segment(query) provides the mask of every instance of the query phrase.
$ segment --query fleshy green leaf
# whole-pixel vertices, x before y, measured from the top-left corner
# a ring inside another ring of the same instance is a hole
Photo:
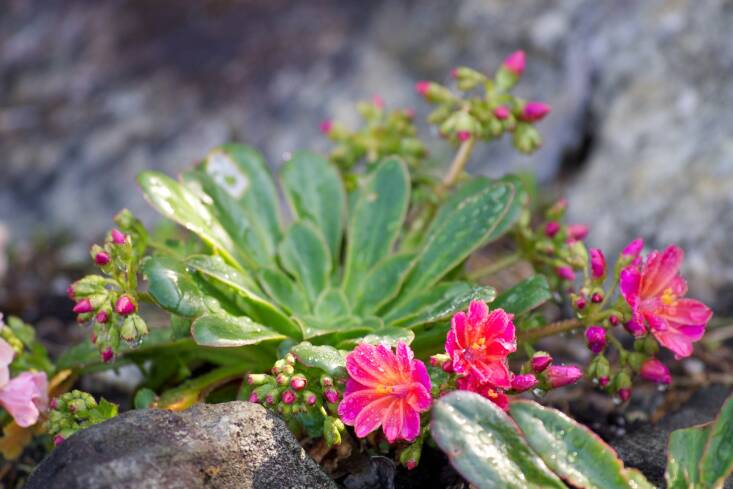
[[[310,303],[314,304],[319,295],[328,286],[331,269],[331,258],[326,242],[312,223],[299,221],[291,225],[279,247],[279,256],[282,266],[297,279],[305,291]]]
[[[263,288],[272,299],[282,307],[292,314],[301,315],[307,314],[310,310],[310,306],[302,288],[292,280],[289,276],[277,269],[262,269],[259,273],[258,278]]]
[[[339,348],[351,349],[359,343],[365,343],[377,345],[383,343],[393,347],[397,345],[397,343],[401,341],[409,345],[415,338],[415,334],[412,330],[392,327],[393,328],[383,328],[362,337],[353,339],[347,340],[339,344]]]
[[[348,304],[345,295],[341,289],[334,289],[330,288],[323,291],[317,300],[314,311],[317,317],[325,319],[333,319],[348,316],[350,313]]]
[[[261,235],[271,241],[270,245],[273,249],[281,237],[281,229],[277,191],[266,163],[262,156],[254,149],[245,145],[237,144],[226,144],[211,151],[202,165],[205,171],[209,175],[234,198],[241,202],[244,209],[251,209],[250,217],[255,225],[262,230]]]
[[[240,317],[205,315],[194,321],[191,327],[191,332],[195,342],[200,346],[223,347],[236,347],[255,344],[268,340],[281,340],[286,337],[245,317]]]
[[[540,455],[546,465],[564,480],[575,486],[587,489],[629,489],[629,485],[624,473],[624,466],[615,451],[590,430],[576,422],[560,411],[542,406],[532,401],[515,401],[510,405],[511,415],[521,429],[529,446]]]
[[[141,268],[148,283],[148,291],[160,307],[173,314],[189,318],[196,317],[206,312],[205,301],[204,297],[198,286],[187,271],[184,264],[177,260],[170,257],[161,256],[146,258]]]
[[[721,488],[733,469],[733,396],[727,399],[717,417],[710,427],[710,431],[703,457],[700,464],[700,474],[701,486],[707,488]]]
[[[404,253],[387,257],[377,264],[366,276],[357,293],[354,301],[356,313],[365,314],[373,313],[397,295],[403,282],[407,275],[415,257],[415,253]]]
[[[188,266],[196,270],[202,274],[226,285],[243,298],[251,308],[254,319],[266,325],[281,334],[301,340],[304,332],[289,317],[272,304],[251,289],[254,284],[248,276],[229,266],[219,257],[198,255],[187,259]]]
[[[665,477],[669,489],[692,489],[703,488],[700,484],[699,464],[703,456],[706,443],[710,433],[710,424],[672,431],[669,439],[668,460]]]
[[[423,247],[401,293],[408,297],[411,293],[429,288],[467,258],[476,249],[496,239],[506,232],[519,215],[521,208],[519,196],[520,192],[516,182],[505,180],[495,181],[484,178],[476,178],[463,186],[441,206],[426,235]]]
[[[345,376],[345,358],[348,352],[343,351],[327,345],[319,346],[315,346],[308,342],[303,342],[291,348],[291,353],[304,365],[307,367],[320,369],[330,375]]]
[[[410,179],[406,166],[400,159],[388,158],[379,164],[363,187],[359,191],[359,196],[349,220],[343,287],[348,298],[352,300],[361,285],[366,275],[376,264],[389,255],[402,228],[409,202],[410,190]]]
[[[385,323],[389,326],[397,326],[405,328],[411,328],[422,324],[440,321],[449,318],[458,311],[466,309],[472,300],[481,300],[485,302],[491,302],[495,297],[495,291],[492,287],[471,285],[464,282],[443,282],[414,295],[384,316]]]
[[[473,485],[480,489],[492,489],[567,488],[547,467],[540,457],[532,451],[522,438],[509,416],[492,402],[475,393],[467,391],[455,391],[435,401],[432,412],[431,433],[438,446],[446,453],[455,469]]]
[[[281,175],[283,191],[295,217],[300,220],[308,220],[314,223],[321,231],[329,246],[331,256],[337,259],[340,255],[340,246],[343,235],[343,225],[345,218],[346,197],[341,178],[336,168],[320,155],[304,151],[298,151],[293,154],[291,159],[283,166]]]
[[[147,171],[141,173],[138,177],[139,184],[148,202],[162,215],[178,223],[198,236],[206,243],[219,253],[232,265],[239,266],[234,256],[235,246],[228,234],[206,206],[199,199],[197,195],[178,182],[159,172]]]
[[[543,275],[535,275],[526,279],[498,295],[492,304],[492,308],[502,308],[507,312],[515,315],[519,315],[529,311],[541,305],[553,297],[546,279]]]
[[[335,318],[324,318],[312,315],[308,315],[297,318],[302,322],[305,334],[305,338],[320,344],[335,344],[344,339],[352,338],[372,332],[374,328],[359,317],[351,316],[346,316]]]

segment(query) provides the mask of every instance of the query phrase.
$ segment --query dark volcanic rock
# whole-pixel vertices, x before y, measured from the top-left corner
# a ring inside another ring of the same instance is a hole
[[[242,402],[232,402],[224,404],[197,405],[186,411],[177,413],[163,410],[139,410],[126,412],[118,417],[78,433],[68,439],[36,468],[25,487],[29,489],[83,488],[188,489],[207,487],[215,488],[288,489],[329,489],[337,487],[305,453],[279,418],[259,405]]]
[[[626,465],[640,469],[651,482],[660,487],[664,487],[664,476],[667,460],[666,455],[669,436],[672,431],[697,425],[711,421],[718,413],[724,401],[732,393],[730,388],[717,385],[699,391],[680,409],[666,416],[656,425],[647,425],[623,437],[611,442]],[[727,481],[725,488],[733,487],[733,482]]]

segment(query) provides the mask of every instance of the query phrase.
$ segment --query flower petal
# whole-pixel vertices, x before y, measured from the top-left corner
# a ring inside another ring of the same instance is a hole
[[[428,392],[431,390],[431,381],[426,366],[421,360],[417,360],[413,362],[412,380],[423,385]]]
[[[684,258],[684,251],[680,248],[673,245],[668,247],[661,253],[656,252],[650,254],[642,272],[641,295],[647,297],[658,295],[671,285],[672,280],[677,276],[680,267]]]
[[[383,431],[389,443],[394,443],[400,436],[402,431],[405,408],[403,401],[398,399],[394,399],[391,405],[385,412],[382,424]]]
[[[8,368],[13,359],[15,352],[11,346],[3,339],[0,338],[0,388],[8,383],[10,374]]]
[[[394,400],[394,396],[385,396],[371,402],[362,409],[354,420],[355,433],[359,438],[363,438],[380,426],[385,415],[386,411]]]
[[[620,274],[619,289],[626,302],[633,308],[638,302],[641,279],[641,273],[636,267],[628,266],[622,270]]]
[[[338,415],[345,424],[350,425],[354,425],[355,421],[358,416],[364,409],[368,405],[374,401],[379,399],[384,396],[378,394],[375,390],[369,389],[365,389],[346,394],[338,407]]]
[[[432,403],[432,397],[430,393],[430,389],[425,387],[422,383],[413,383],[410,387],[410,393],[407,395],[406,400],[410,407],[417,412],[424,412],[428,410]]]
[[[411,373],[413,369],[413,364],[414,354],[410,347],[404,341],[399,341],[397,344],[395,357],[402,379],[408,379],[411,377]]]
[[[472,325],[478,325],[486,321],[489,313],[489,309],[486,303],[482,301],[476,300],[472,300],[469,306],[468,313],[468,322]]]
[[[673,305],[661,306],[657,312],[657,314],[672,322],[684,325],[706,325],[712,316],[712,310],[701,302],[693,299],[679,299]]]
[[[365,343],[360,343],[346,358],[346,369],[350,376],[362,384],[369,386],[374,386],[383,383],[384,377],[384,367],[380,362],[376,346]]]
[[[468,323],[468,318],[464,312],[458,312],[453,317],[451,321],[451,331],[454,332],[454,341],[457,346],[464,348],[470,344],[471,340],[469,336],[469,331],[470,327]]]
[[[19,375],[8,382],[0,391],[0,403],[10,414],[19,426],[26,427],[33,425],[37,422],[41,409],[45,409],[47,397],[46,392],[47,388],[46,373],[41,373],[24,372]]]
[[[502,361],[493,361],[489,362],[477,361],[472,364],[472,373],[476,375],[477,379],[480,383],[489,383],[500,388],[511,388],[511,374],[506,364]]]
[[[415,410],[407,409],[404,414],[402,427],[401,438],[409,442],[411,442],[415,440],[419,434],[420,430],[420,416]]]

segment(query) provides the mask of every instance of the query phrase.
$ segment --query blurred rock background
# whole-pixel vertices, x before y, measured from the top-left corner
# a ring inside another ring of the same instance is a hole
[[[450,68],[464,63],[490,72],[517,47],[527,51],[528,67],[517,93],[528,98],[550,101],[553,114],[539,126],[547,141],[533,157],[518,156],[506,141],[480,150],[474,157],[472,171],[496,175],[512,169],[533,169],[543,181],[571,199],[571,220],[591,225],[590,244],[615,252],[633,237],[642,236],[654,247],[674,242],[688,249],[687,271],[692,294],[712,303],[722,313],[733,312],[733,249],[727,242],[733,230],[733,54],[733,1],[619,0],[610,1],[410,0],[311,0],[307,2],[280,0],[4,0],[0,5],[0,220],[19,266],[4,284],[30,281],[61,296],[66,278],[39,273],[37,255],[22,252],[24,243],[43,242],[44,258],[69,263],[83,260],[88,245],[108,229],[115,211],[125,206],[149,220],[153,216],[133,181],[141,169],[154,168],[173,174],[201,157],[209,148],[230,140],[241,140],[261,149],[276,168],[285,152],[300,148],[324,149],[328,146],[317,127],[327,117],[354,123],[353,101],[380,94],[389,106],[415,107],[422,116],[427,110],[413,91],[414,81],[427,78],[447,81]],[[45,303],[0,286],[0,309],[22,312],[29,319],[42,315]],[[450,159],[451,149],[438,143],[431,154],[438,159]]]

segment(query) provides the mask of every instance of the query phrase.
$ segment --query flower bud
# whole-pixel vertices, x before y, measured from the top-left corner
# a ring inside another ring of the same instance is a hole
[[[559,232],[560,228],[560,224],[556,221],[549,221],[545,226],[544,232],[546,236],[550,237],[551,238],[553,237]]]
[[[619,397],[623,403],[629,400],[631,396],[631,388],[620,388],[618,392]]]
[[[324,396],[329,403],[334,404],[338,402],[339,400],[339,395],[338,391],[332,389],[328,389],[324,391]]]
[[[613,314],[608,318],[610,324],[615,327],[616,326],[618,325],[620,321],[617,315]]]
[[[446,354],[442,353],[444,354],[436,354],[430,357],[430,365],[434,367],[441,367],[443,363],[447,362],[445,361],[450,361],[450,356]]]
[[[290,377],[283,373],[281,373],[276,376],[275,380],[278,385],[283,386],[288,385],[290,381]]]
[[[576,277],[575,273],[570,266],[562,266],[555,269],[556,273],[559,278],[566,281],[574,281]]]
[[[333,380],[331,377],[326,375],[322,375],[320,379],[321,386],[324,387],[331,387],[334,385]]]
[[[64,442],[65,440],[63,436],[59,435],[55,435],[53,438],[53,440],[54,446],[58,446]]]
[[[567,226],[567,230],[568,240],[570,243],[583,240],[587,235],[589,231],[587,226],[580,224],[572,224]]]
[[[422,449],[422,438],[418,438],[415,442],[407,446],[400,454],[399,459],[400,463],[404,466],[409,470],[413,470],[419,463],[421,455]]]
[[[433,82],[425,81],[421,81],[416,84],[416,91],[430,102],[444,103],[454,99],[453,94],[445,87]]]
[[[555,219],[553,220],[561,219],[564,215],[567,209],[568,203],[567,199],[561,198],[556,202],[547,210],[546,215],[548,219]]]
[[[332,447],[341,443],[341,433],[345,428],[340,419],[331,416],[327,416],[324,421],[323,432],[324,441],[325,441],[328,447]]]
[[[508,119],[511,114],[510,110],[505,106],[497,106],[493,111],[493,113],[496,118],[500,120],[504,120]]]
[[[73,312],[77,314],[89,313],[93,310],[92,305],[89,299],[83,299],[76,304],[73,309]]]
[[[105,310],[100,310],[97,314],[95,318],[98,323],[103,324],[107,322],[109,316],[107,311]]]
[[[266,374],[255,374],[249,373],[251,374],[247,374],[246,380],[248,385],[263,385],[272,382],[272,377]]]
[[[637,258],[640,254],[644,246],[644,242],[641,238],[637,238],[632,241],[624,248],[622,252],[622,256],[627,257]]]
[[[297,398],[296,394],[292,391],[288,389],[283,392],[281,397],[281,401],[285,404],[293,404]]]
[[[581,296],[575,301],[575,305],[576,309],[581,310],[585,308],[586,304],[586,302],[585,297]]]
[[[113,360],[114,356],[114,353],[111,347],[109,347],[104,350],[103,350],[101,354],[101,358],[104,363],[108,363]]]
[[[650,358],[643,363],[640,370],[640,374],[643,379],[652,382],[660,384],[671,384],[671,376],[668,368],[656,358]]]
[[[259,398],[256,392],[254,390],[250,395],[248,399],[248,402],[253,403],[257,403],[259,402]]]
[[[534,354],[531,360],[531,366],[532,370],[536,373],[541,373],[551,365],[553,359],[548,353],[541,351]]]
[[[53,410],[58,408],[58,401],[55,397],[51,399],[49,403],[49,408]]]
[[[521,76],[525,68],[525,53],[521,50],[517,50],[509,55],[503,62],[503,67],[518,77]]]
[[[138,315],[134,314],[126,317],[120,330],[120,334],[124,340],[132,342],[148,334],[148,330],[147,325],[143,319]]]
[[[598,378],[598,380],[599,386],[603,388],[607,387],[610,381],[609,377],[607,376],[602,376]]]
[[[601,279],[605,277],[606,271],[606,263],[605,258],[603,253],[600,249],[596,248],[592,248],[589,250],[590,256],[591,271],[593,279]]]
[[[540,102],[528,102],[524,107],[521,114],[520,119],[526,122],[535,122],[540,120],[544,118],[551,110],[550,105]]]
[[[598,292],[594,293],[593,293],[591,297],[591,302],[595,304],[598,304],[602,302],[603,300],[603,295],[600,293],[596,293]]]
[[[462,142],[468,141],[471,137],[471,132],[469,131],[458,131],[456,134],[458,140]]]
[[[97,265],[102,266],[106,265],[110,263],[111,259],[110,255],[107,252],[103,251],[99,251],[101,252],[97,252],[94,256],[94,260]]]
[[[76,299],[75,298],[75,290],[73,284],[71,284],[67,287],[66,291],[67,297],[72,300]]]
[[[121,245],[125,243],[127,238],[127,236],[123,233],[116,229],[111,230],[111,239],[113,243],[117,245]]]
[[[316,394],[310,391],[304,391],[303,393],[303,397],[306,404],[306,405],[311,406],[315,405],[317,401],[317,398]]]
[[[133,298],[126,294],[119,297],[115,304],[115,310],[118,314],[123,316],[127,316],[134,313],[137,308],[135,304]]]
[[[598,354],[605,348],[606,344],[606,333],[605,329],[600,326],[593,325],[587,328],[585,332],[586,341],[589,348],[593,353]]]
[[[583,376],[582,370],[578,366],[572,365],[568,365],[554,366],[554,365],[547,368],[545,375],[551,387],[556,388],[575,383]]]
[[[307,385],[307,379],[301,374],[291,377],[290,383],[290,387],[296,391],[300,391],[304,389]]]
[[[534,387],[538,384],[538,380],[534,374],[521,374],[523,375],[518,375],[513,378],[511,383],[511,387],[514,391],[519,392],[523,392],[528,390]]]
[[[640,322],[633,319],[628,321],[624,326],[627,331],[634,336],[637,337],[643,336],[646,332],[646,327]]]
[[[319,128],[321,133],[325,135],[329,135],[331,132],[333,128],[333,122],[329,119],[322,121]]]

